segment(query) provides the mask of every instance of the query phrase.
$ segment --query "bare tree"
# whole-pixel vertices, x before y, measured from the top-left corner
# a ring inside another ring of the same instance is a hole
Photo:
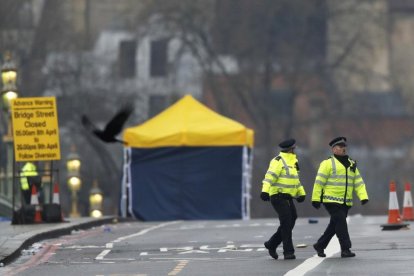
[[[154,20],[172,33],[177,34],[198,60],[203,70],[205,87],[212,95],[211,99],[219,112],[242,121],[255,129],[257,141],[255,163],[256,167],[254,181],[259,183],[268,160],[275,154],[275,141],[294,136],[308,143],[310,171],[314,171],[325,151],[324,134],[335,133],[336,125],[332,119],[341,117],[347,109],[348,98],[341,94],[347,86],[346,80],[353,80],[355,86],[351,92],[358,89],[365,91],[381,80],[383,87],[387,86],[387,76],[376,71],[372,61],[376,57],[385,57],[377,42],[383,42],[385,35],[384,2],[371,0],[361,1],[324,1],[320,0],[304,1],[289,0],[269,1],[235,1],[231,0],[209,1],[198,0],[160,1],[146,1],[141,19]],[[236,65],[237,69],[230,70],[227,61],[229,57]],[[306,181],[310,182],[311,175],[306,175]]]

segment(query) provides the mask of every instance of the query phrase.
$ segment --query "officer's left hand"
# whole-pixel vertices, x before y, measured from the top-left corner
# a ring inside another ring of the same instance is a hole
[[[321,205],[321,203],[317,201],[312,201],[312,205],[315,209],[319,209]]]
[[[270,199],[270,198],[269,194],[265,192],[261,192],[260,197],[263,201],[269,201]]]
[[[301,203],[302,202],[305,200],[305,196],[303,195],[304,196],[300,196],[296,198],[297,202]]]
[[[367,203],[368,203],[369,200],[367,199],[365,199],[361,201],[361,204],[364,205]]]

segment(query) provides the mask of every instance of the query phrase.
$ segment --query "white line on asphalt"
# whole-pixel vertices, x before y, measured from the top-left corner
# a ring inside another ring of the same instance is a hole
[[[103,258],[112,250],[107,249],[105,250],[104,250],[94,259],[99,260],[103,260]]]
[[[326,257],[324,258],[318,257],[316,254],[312,257],[307,259],[302,263],[298,266],[284,274],[284,276],[302,276],[313,269],[320,264],[323,260],[336,254],[340,252],[340,245],[338,240],[335,236],[335,238],[331,240],[328,246],[325,250]],[[349,216],[347,219],[347,223],[349,223]]]
[[[306,260],[301,264],[292,270],[288,271],[285,275],[286,276],[299,276],[303,275],[313,269],[321,263],[325,258],[318,257],[316,254],[312,257]],[[331,257],[336,254],[340,252],[340,246],[337,238],[333,238],[335,239],[332,239],[325,251],[326,257],[326,258]]]
[[[147,233],[150,231],[169,225],[174,224],[180,222],[178,221],[173,221],[171,222],[159,224],[154,226],[140,231],[140,232],[122,237],[119,238],[110,243],[108,243],[106,244],[106,248],[113,248],[113,243],[122,241],[126,239],[142,235]],[[112,250],[107,249],[105,250],[104,250],[94,259],[97,260],[103,260],[103,258]]]
[[[106,258],[103,260],[108,261],[134,261],[137,259],[131,258]]]
[[[138,236],[145,234],[150,231],[166,226],[180,222],[178,221],[171,221],[173,222],[164,223],[148,228],[140,231],[140,232],[133,234],[122,237],[119,238],[113,241],[115,244],[115,242],[119,242],[124,240],[130,238]]]

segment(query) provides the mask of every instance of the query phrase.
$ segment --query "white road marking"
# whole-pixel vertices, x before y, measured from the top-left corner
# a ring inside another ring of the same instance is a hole
[[[79,245],[71,245],[73,246],[61,247],[61,249],[78,249],[76,250],[81,249],[100,248],[104,248],[103,246],[89,245],[83,245],[85,246]]]
[[[263,244],[243,244],[239,246],[241,247],[239,248],[251,248],[249,247],[256,248],[263,248]]]
[[[136,261],[136,259],[132,258],[105,258],[105,261]]]
[[[108,248],[108,244],[110,246],[109,248],[111,248],[113,247],[113,243],[123,241],[123,240],[138,236],[143,235],[149,232],[150,231],[169,225],[174,224],[179,222],[177,221],[171,221],[173,222],[162,223],[146,229],[140,231],[140,232],[125,236],[121,237],[120,237],[112,242],[106,244],[107,248]],[[103,260],[103,258],[112,250],[106,249],[105,249],[94,259],[97,260]]]
[[[208,254],[209,252],[198,250],[189,250],[191,251],[180,252],[177,254],[186,254],[197,253],[195,254],[202,253],[206,253]]]
[[[148,228],[140,231],[140,232],[133,234],[122,237],[119,238],[113,241],[114,243],[117,242],[123,241],[123,240],[138,236],[145,234],[150,231],[166,226],[180,222],[178,221],[171,221],[173,222],[164,223]]]
[[[324,258],[318,257],[316,254],[312,257],[307,259],[302,263],[298,266],[284,274],[284,276],[302,276],[313,269],[321,263],[327,258],[331,257],[336,254],[340,252],[340,245],[338,240],[336,236],[330,241],[330,242],[325,250],[326,257]],[[347,223],[349,223],[349,216],[347,219]]]
[[[331,241],[325,251],[326,257],[326,258],[317,257],[316,253],[313,257],[309,258],[301,264],[292,270],[288,271],[285,275],[286,276],[299,276],[303,275],[313,269],[325,260],[325,259],[331,257],[336,254],[340,252],[340,245],[338,240],[335,236]]]
[[[103,258],[112,250],[107,249],[105,250],[104,250],[94,259],[97,260],[103,260]]]
[[[188,251],[194,249],[194,247],[192,246],[187,246],[185,247],[168,248],[166,247],[160,248],[160,252],[177,251]]]

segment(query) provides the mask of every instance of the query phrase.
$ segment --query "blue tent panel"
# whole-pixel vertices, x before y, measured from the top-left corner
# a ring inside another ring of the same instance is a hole
[[[132,211],[135,217],[147,221],[173,220],[180,219],[188,220],[199,219],[242,219],[242,212],[241,208],[242,202],[242,156],[243,146],[230,146],[228,147],[165,147],[148,149],[138,148],[131,148],[131,197]]]

